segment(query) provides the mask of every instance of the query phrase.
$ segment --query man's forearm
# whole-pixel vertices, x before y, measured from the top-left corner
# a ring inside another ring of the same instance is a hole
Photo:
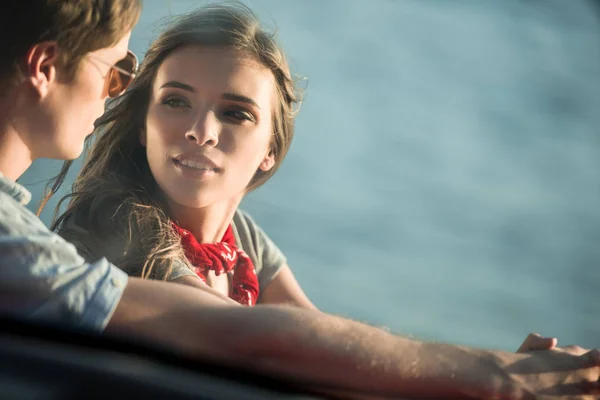
[[[477,397],[497,392],[493,377],[499,374],[494,353],[457,346],[420,342],[392,335],[380,329],[318,312],[291,307],[271,306],[260,306],[253,309],[229,309],[218,318],[230,318],[234,325],[247,318],[247,330],[236,339],[235,350],[238,357],[244,357],[258,369],[304,381],[336,387],[386,395],[418,397],[441,397],[445,398],[473,396]]]
[[[533,355],[488,351],[444,344],[424,343],[392,335],[382,330],[359,323],[312,310],[289,306],[260,305],[255,307],[245,307],[215,294],[210,288],[193,288],[180,285],[132,278],[106,330],[147,339],[188,354],[222,363],[250,366],[260,371],[313,384],[313,388],[336,388],[391,396],[421,398],[459,398],[472,397],[489,399],[524,398],[537,391],[563,393],[559,384],[577,382],[575,389],[580,390],[585,383],[597,381],[599,360],[579,358],[567,354],[558,356],[552,353]],[[538,377],[542,372],[545,379]]]

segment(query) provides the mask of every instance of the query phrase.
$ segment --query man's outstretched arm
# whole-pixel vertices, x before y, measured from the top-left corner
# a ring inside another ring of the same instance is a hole
[[[148,339],[203,358],[213,358],[220,362],[253,366],[260,371],[340,388],[387,395],[429,398],[470,397],[490,399],[529,399],[539,395],[574,395],[594,391],[598,384],[600,359],[596,350],[581,356],[543,350],[530,354],[516,354],[435,343],[425,343],[396,336],[376,328],[316,311],[287,306],[270,306],[242,307],[208,288],[204,290],[175,284],[131,278],[120,302],[107,327],[107,331]]]

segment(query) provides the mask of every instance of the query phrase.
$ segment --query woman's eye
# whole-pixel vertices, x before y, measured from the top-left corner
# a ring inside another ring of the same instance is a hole
[[[190,107],[189,106],[189,104],[184,100],[180,98],[174,97],[170,97],[165,99],[161,102],[161,103],[166,106],[172,108]]]
[[[242,110],[236,110],[229,110],[224,112],[224,114],[228,117],[233,118],[240,121],[248,120],[249,121],[255,121],[254,117],[250,112]]]

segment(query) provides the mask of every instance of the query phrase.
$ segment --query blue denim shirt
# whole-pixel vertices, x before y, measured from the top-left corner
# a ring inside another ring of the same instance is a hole
[[[66,326],[102,331],[107,324],[122,295],[128,279],[126,274],[103,258],[92,263],[87,263],[77,252],[75,247],[50,230],[33,214],[24,206],[31,200],[31,194],[23,187],[0,174],[0,313],[37,320],[44,320]]]

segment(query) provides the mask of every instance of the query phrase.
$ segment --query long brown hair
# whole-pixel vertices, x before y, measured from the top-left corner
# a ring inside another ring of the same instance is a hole
[[[299,102],[299,94],[290,72],[286,58],[274,35],[264,30],[251,10],[240,3],[222,5],[210,5],[179,17],[151,44],[136,78],[124,95],[110,103],[108,111],[99,121],[93,145],[80,174],[73,186],[73,193],[60,201],[70,197],[71,201],[66,211],[53,225],[53,229],[60,228],[66,219],[70,218],[102,238],[113,240],[123,240],[125,255],[118,265],[129,273],[146,277],[166,279],[176,258],[185,260],[179,239],[174,233],[162,195],[148,165],[145,149],[138,140],[144,127],[153,83],[160,65],[174,50],[187,45],[222,46],[234,49],[242,56],[256,60],[272,72],[276,80],[277,100],[273,116],[273,130],[271,149],[275,158],[275,166],[267,172],[258,171],[249,183],[248,190],[256,189],[273,175],[285,157],[293,137],[295,116]]]

